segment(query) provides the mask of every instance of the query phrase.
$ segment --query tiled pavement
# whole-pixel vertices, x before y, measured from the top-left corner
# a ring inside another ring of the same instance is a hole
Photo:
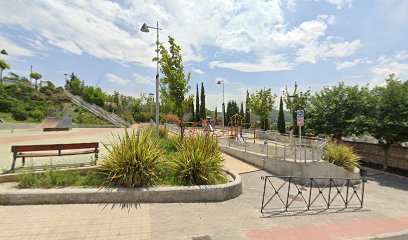
[[[294,239],[298,240],[319,239],[337,240],[342,239],[367,239],[408,233],[408,179],[372,171],[375,176],[371,176],[366,188],[365,205],[364,211],[332,213],[286,215],[274,216],[260,214],[263,181],[259,178],[267,173],[242,162],[231,157],[227,157],[226,164],[229,169],[240,172],[243,180],[243,194],[237,198],[221,203],[205,203],[187,204],[183,203],[163,204],[109,205],[55,205],[21,206],[0,206],[0,239],[189,239],[207,235],[212,239]],[[402,236],[389,239],[407,239]]]

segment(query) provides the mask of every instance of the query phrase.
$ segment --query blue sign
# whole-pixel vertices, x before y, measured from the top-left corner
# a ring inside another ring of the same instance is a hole
[[[305,119],[304,118],[304,110],[297,110],[297,120]]]

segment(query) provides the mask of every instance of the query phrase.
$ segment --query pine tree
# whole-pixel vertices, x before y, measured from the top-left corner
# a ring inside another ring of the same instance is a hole
[[[280,102],[279,112],[277,126],[279,132],[283,134],[284,132],[285,134],[285,122],[283,108],[283,104],[282,97],[281,95]]]
[[[198,83],[197,82],[196,95],[196,103],[195,116],[195,120],[197,123],[200,119],[200,112],[199,97]]]
[[[205,94],[204,85],[202,81],[201,90],[201,96],[200,101],[201,99],[200,112],[200,116],[202,119],[206,119],[206,115],[205,98]]]
[[[214,116],[214,120],[216,124],[218,121],[218,116],[217,107],[215,107]]]
[[[250,121],[250,116],[249,101],[249,93],[247,89],[246,101],[245,104],[246,105],[245,114],[245,123],[249,125],[246,126],[249,127]]]

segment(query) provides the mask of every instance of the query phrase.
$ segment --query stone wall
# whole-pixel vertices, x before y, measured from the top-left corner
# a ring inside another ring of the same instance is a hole
[[[353,142],[345,141],[345,143],[353,147],[356,152],[362,157],[361,161],[377,164],[383,164],[383,160],[385,157],[384,151],[380,144],[375,144],[371,143]],[[399,146],[392,146],[389,150],[389,155],[388,166],[397,168],[405,170],[408,170],[408,148]]]

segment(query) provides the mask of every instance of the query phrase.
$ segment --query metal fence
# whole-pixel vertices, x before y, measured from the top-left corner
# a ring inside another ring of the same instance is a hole
[[[50,108],[46,110],[46,116],[48,117],[55,118],[72,117],[73,115],[72,110],[70,109],[65,109],[67,108],[62,109]]]
[[[287,211],[296,210],[332,209],[363,208],[365,185],[366,181],[364,177],[360,179],[332,178],[303,178],[296,176],[265,176],[260,178],[264,181],[261,212]]]

